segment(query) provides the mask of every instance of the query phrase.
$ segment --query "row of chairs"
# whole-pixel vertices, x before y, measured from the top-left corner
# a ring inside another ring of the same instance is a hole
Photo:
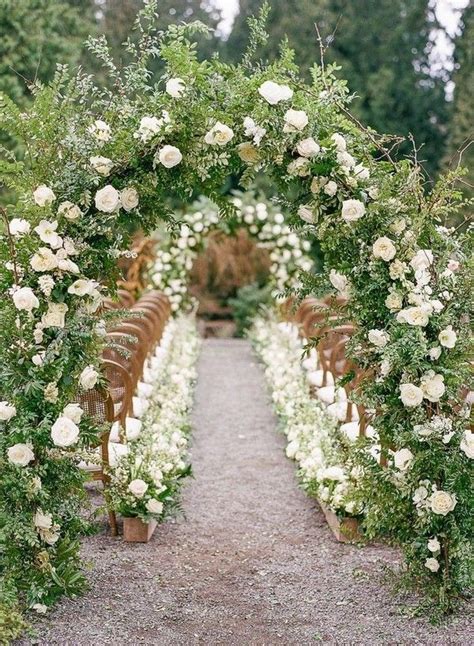
[[[143,411],[143,396],[149,396],[152,386],[143,380],[154,359],[154,354],[170,315],[170,302],[161,292],[150,291],[135,301],[132,295],[124,290],[119,290],[117,301],[106,301],[105,308],[127,310],[117,325],[107,332],[107,343],[102,356],[102,368],[107,384],[106,389],[97,388],[81,393],[78,400],[85,413],[100,422],[107,422],[109,430],[103,434],[98,452],[98,460],[90,463],[81,463],[94,480],[102,481],[105,491],[109,482],[108,468],[114,465],[119,457],[126,452],[127,433],[133,433],[141,424],[139,418]],[[115,513],[109,508],[109,518],[112,534],[117,536],[117,523]]]

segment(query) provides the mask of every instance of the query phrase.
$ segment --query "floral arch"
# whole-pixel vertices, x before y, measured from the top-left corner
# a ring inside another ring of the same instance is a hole
[[[362,127],[350,116],[348,90],[331,67],[314,66],[312,86],[301,83],[290,51],[283,46],[281,58],[267,67],[252,62],[265,33],[261,22],[253,22],[250,48],[241,66],[230,66],[216,60],[199,62],[190,38],[203,25],[174,26],[154,40],[154,2],[148,2],[137,23],[142,38],[132,65],[119,72],[100,39],[88,44],[103,61],[114,89],[97,88],[90,77],[59,67],[52,86],[35,88],[34,104],[23,113],[6,97],[1,97],[1,127],[22,141],[24,157],[8,156],[0,167],[0,180],[14,197],[2,214],[5,226],[0,245],[3,297],[0,312],[3,338],[0,419],[0,495],[2,612],[11,618],[18,607],[30,607],[39,601],[51,603],[62,594],[75,594],[82,586],[77,538],[83,526],[79,514],[83,482],[76,451],[97,442],[101,429],[71,408],[77,393],[101,383],[100,355],[104,326],[99,307],[106,292],[113,293],[118,259],[126,250],[133,230],[152,232],[161,218],[173,226],[170,196],[187,203],[197,194],[207,195],[217,206],[222,219],[236,210],[219,192],[229,174],[238,175],[241,187],[249,187],[258,171],[270,176],[295,231],[318,238],[325,258],[325,273],[317,277],[301,272],[301,294],[330,289],[351,295],[344,315],[358,327],[349,352],[370,375],[360,388],[360,401],[377,412],[373,423],[391,451],[406,451],[403,471],[393,465],[386,470],[362,461],[367,525],[371,534],[383,533],[404,547],[412,578],[448,611],[465,587],[469,528],[468,471],[473,450],[461,388],[466,381],[466,254],[461,238],[439,224],[460,202],[449,175],[427,195],[419,167],[407,161],[394,162],[386,146],[390,140]],[[155,85],[147,70],[147,60],[158,53],[168,66],[163,81]],[[437,569],[424,567],[431,554],[426,544],[438,536]]]

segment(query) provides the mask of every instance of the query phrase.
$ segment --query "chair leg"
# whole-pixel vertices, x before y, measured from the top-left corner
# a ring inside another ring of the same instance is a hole
[[[108,511],[109,522],[111,530],[112,536],[117,536],[118,534],[117,521],[115,511],[109,508]]]

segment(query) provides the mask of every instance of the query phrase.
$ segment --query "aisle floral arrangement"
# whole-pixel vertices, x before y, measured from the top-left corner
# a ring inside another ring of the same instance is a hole
[[[168,322],[160,346],[160,360],[151,371],[151,386],[149,394],[141,397],[141,406],[144,410],[138,432],[128,438],[126,454],[120,457],[111,470],[110,496],[113,508],[124,517],[135,517],[147,522],[151,520],[161,520],[179,505],[179,486],[182,479],[191,472],[187,457],[187,449],[189,437],[189,414],[193,398],[193,390],[196,377],[195,363],[199,352],[200,344],[194,319],[186,316],[180,316]]]
[[[283,431],[287,437],[286,455],[298,463],[298,472],[302,485],[310,495],[315,496],[339,516],[358,516],[362,511],[362,505],[354,500],[354,492],[360,478],[360,472],[351,461],[347,445],[338,431],[337,422],[326,411],[321,403],[311,396],[305,369],[302,365],[304,343],[299,334],[298,328],[291,323],[279,322],[275,316],[264,316],[256,319],[249,333],[249,337],[257,354],[265,366],[265,376],[270,389],[272,400]]]

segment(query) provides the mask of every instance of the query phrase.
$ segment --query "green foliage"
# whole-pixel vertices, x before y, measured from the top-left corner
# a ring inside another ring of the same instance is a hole
[[[270,285],[260,286],[257,283],[239,288],[236,298],[229,299],[229,304],[232,308],[232,314],[237,326],[237,336],[242,337],[250,326],[255,317],[261,308],[270,304],[272,300],[271,289]]]

